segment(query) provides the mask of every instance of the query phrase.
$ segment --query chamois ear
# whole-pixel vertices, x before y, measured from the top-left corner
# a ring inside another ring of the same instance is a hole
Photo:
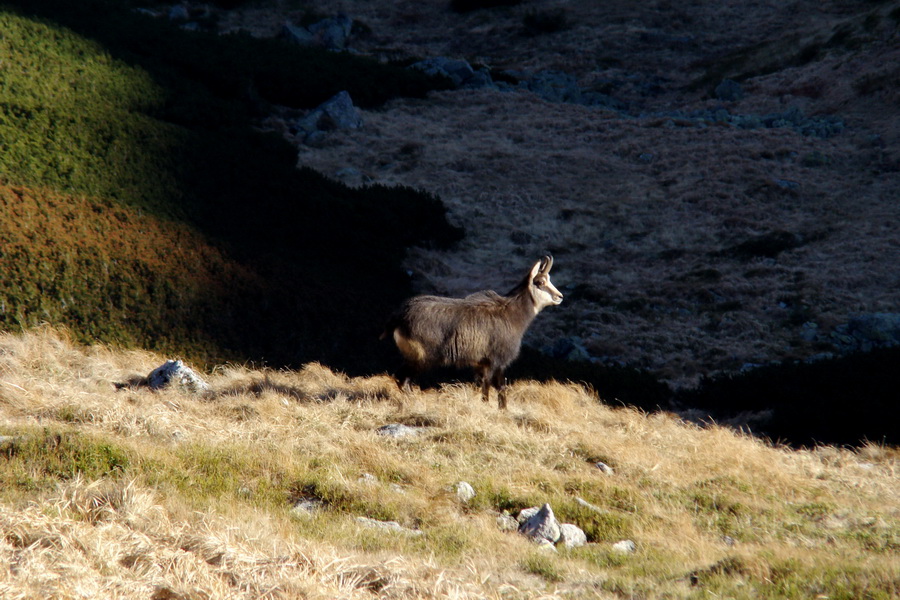
[[[553,264],[553,258],[550,254],[542,258],[540,272],[544,274],[549,274],[551,268]]]
[[[545,261],[541,260],[536,262],[532,268],[529,275],[529,282],[532,282],[537,275],[542,271],[542,267]]]

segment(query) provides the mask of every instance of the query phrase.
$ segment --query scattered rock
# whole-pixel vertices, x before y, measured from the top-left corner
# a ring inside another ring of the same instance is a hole
[[[603,462],[595,462],[595,467],[602,472],[607,475],[614,475],[614,471],[612,467]]]
[[[338,14],[337,16],[326,18],[306,27],[297,26],[286,22],[282,27],[281,36],[282,38],[303,46],[312,46],[324,48],[333,51],[346,50],[353,28],[353,21],[345,14]]]
[[[455,486],[455,492],[458,500],[464,504],[468,504],[476,495],[474,488],[468,483],[464,481],[460,481]]]
[[[357,522],[366,527],[380,529],[393,532],[402,533],[408,535],[418,536],[424,533],[421,531],[407,528],[394,521],[382,521],[365,517],[356,517]]]
[[[561,533],[559,524],[549,504],[544,504],[543,507],[523,510],[519,517],[520,524],[518,530],[522,534],[537,542],[542,540],[546,540],[553,544],[559,541]],[[523,517],[527,510],[530,516]]]
[[[189,11],[187,7],[183,5],[173,5],[169,10],[168,14],[168,18],[173,21],[186,21],[190,19],[190,15]]]
[[[552,102],[559,102],[582,103],[582,92],[574,76],[560,71],[544,71],[536,74],[526,81],[519,83],[520,87],[532,92],[545,100]]]
[[[434,76],[441,76],[445,77],[451,81],[454,87],[458,88],[463,87],[480,87],[475,83],[484,83],[483,78],[475,80],[476,72],[468,62],[464,60],[444,57],[436,57],[414,63],[409,67],[422,71],[427,74]],[[488,74],[487,79],[487,85],[490,85],[490,77]]]
[[[304,498],[295,503],[291,510],[291,513],[296,516],[303,517],[310,517],[324,508],[324,503],[322,500],[314,498]]]
[[[567,548],[574,548],[584,546],[587,542],[586,534],[583,530],[574,524],[565,523],[560,525],[560,536],[558,543]]]
[[[209,391],[209,385],[198,375],[193,370],[186,366],[179,360],[170,360],[155,369],[148,375],[146,383],[149,388],[156,390],[161,389],[171,385],[175,385],[191,392],[205,392]]]
[[[636,544],[631,540],[622,540],[612,545],[612,550],[618,552],[629,554],[636,552]]]
[[[289,125],[289,130],[306,144],[313,145],[322,140],[326,132],[345,129],[356,129],[363,126],[363,119],[347,91],[341,91],[334,96],[311,111],[304,117]]]
[[[380,427],[375,431],[379,435],[398,439],[415,437],[419,435],[421,431],[421,428],[413,427],[397,423],[393,424],[388,424]]]
[[[357,481],[360,483],[368,485],[373,485],[378,483],[378,479],[373,475],[369,473],[364,473],[360,475]]]
[[[576,497],[575,500],[576,503],[596,513],[605,514],[607,511],[579,497]]]
[[[496,521],[499,529],[504,532],[510,532],[517,531],[519,526],[519,522],[506,511],[505,511],[497,517]]]

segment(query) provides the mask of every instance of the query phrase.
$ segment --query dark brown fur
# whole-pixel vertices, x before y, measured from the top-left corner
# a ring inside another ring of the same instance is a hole
[[[481,381],[484,402],[488,400],[491,385],[498,389],[500,409],[506,407],[506,382],[503,371],[518,357],[523,335],[543,305],[536,297],[535,286],[540,283],[548,296],[557,304],[562,297],[549,281],[548,273],[553,260],[547,257],[539,263],[540,272],[537,264],[520,284],[503,297],[492,291],[477,292],[461,299],[427,295],[414,297],[406,301],[390,320],[382,337],[393,336],[405,360],[405,365],[399,381],[400,387],[408,391],[411,378],[427,370],[440,366],[451,366],[459,368],[473,368]]]

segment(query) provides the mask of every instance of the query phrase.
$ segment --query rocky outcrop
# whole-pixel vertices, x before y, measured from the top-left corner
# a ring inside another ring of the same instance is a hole
[[[587,543],[587,537],[583,530],[573,524],[563,523],[558,522],[550,505],[545,503],[543,506],[523,509],[518,516],[518,532],[541,545],[561,545],[567,548],[579,547]]]

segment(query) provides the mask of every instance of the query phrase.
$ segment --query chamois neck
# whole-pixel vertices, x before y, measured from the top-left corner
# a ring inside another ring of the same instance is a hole
[[[530,292],[530,280],[526,277],[521,283],[511,290],[506,295],[508,302],[507,306],[510,311],[520,314],[525,320],[524,322],[526,326],[533,320],[539,311]]]

